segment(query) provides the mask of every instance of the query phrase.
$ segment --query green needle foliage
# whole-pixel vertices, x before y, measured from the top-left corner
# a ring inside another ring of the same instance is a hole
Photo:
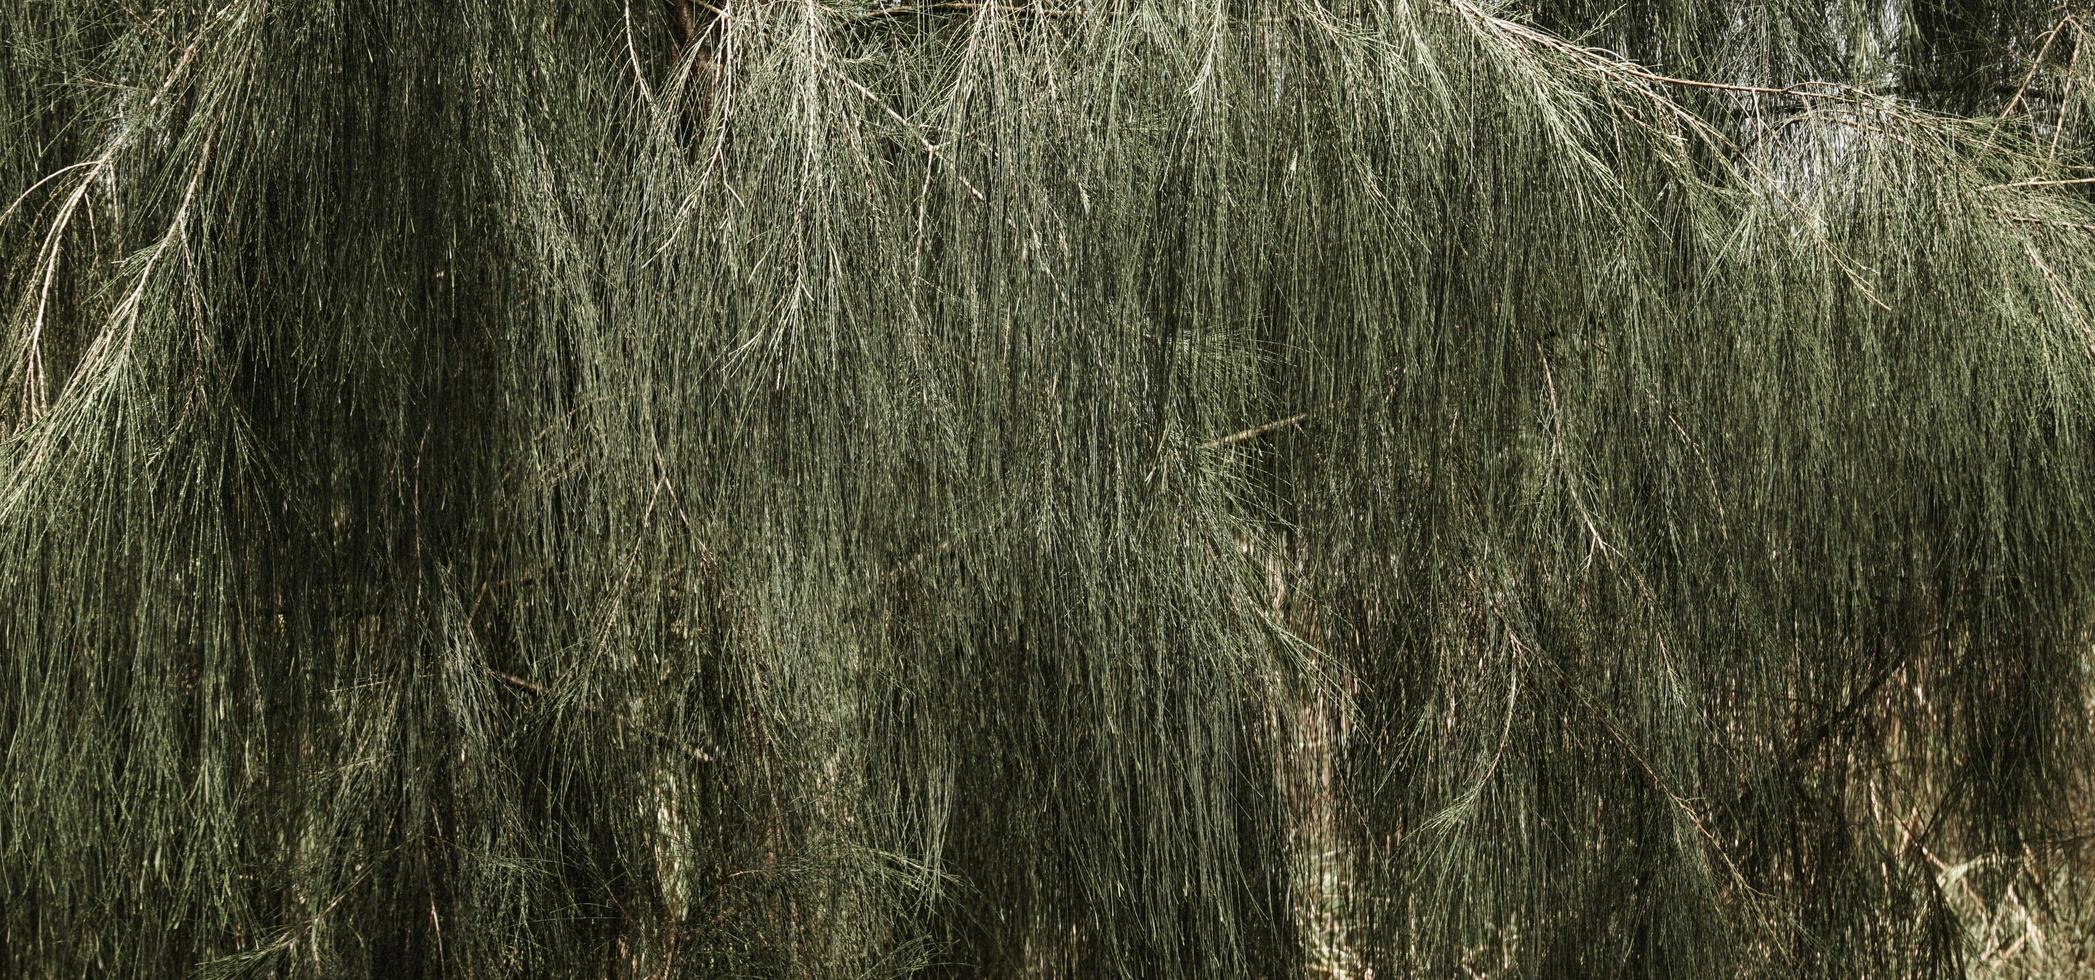
[[[2088,836],[2088,654],[2095,635],[2095,250],[2087,8],[2025,3],[1490,4],[1468,0],[461,2],[0,0],[0,865],[0,972],[10,976],[1139,977],[1956,977],[1978,962],[1972,920],[2029,902]]]

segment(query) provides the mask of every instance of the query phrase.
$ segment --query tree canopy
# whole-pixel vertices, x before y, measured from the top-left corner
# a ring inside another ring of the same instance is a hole
[[[2089,650],[2095,638],[2095,56],[2089,7],[2027,0],[1530,0],[662,0],[540,4],[379,0],[0,1],[0,881],[0,972],[13,976],[1138,977],[1956,977],[2000,959],[1988,925],[2012,907],[2031,930],[2064,905],[2089,829]]]

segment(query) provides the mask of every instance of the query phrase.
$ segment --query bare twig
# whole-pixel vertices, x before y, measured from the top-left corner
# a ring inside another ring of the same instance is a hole
[[[1250,440],[1274,431],[1301,423],[1311,417],[1313,413],[1305,411],[1288,417],[1263,424],[1202,443],[1199,448],[1206,450],[1221,448]]]
[[[2013,222],[2063,228],[2084,231],[2095,232],[2095,223],[2074,222],[2042,218],[2024,215],[2010,215],[2005,219]]]
[[[2045,34],[2044,39],[2029,68],[2013,96],[2000,115],[2004,119],[2011,115],[2024,98],[2052,45],[2063,28],[2074,21],[2073,16],[2068,16],[2052,26]]]
[[[1981,189],[1989,191],[2016,188],[2069,186],[2080,185],[2095,185],[2095,177],[2087,178],[2044,179],[2017,181],[1985,186]]]

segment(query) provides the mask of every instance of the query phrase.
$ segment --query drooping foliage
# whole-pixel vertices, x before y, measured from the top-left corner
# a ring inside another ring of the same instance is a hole
[[[0,651],[0,973],[23,976],[1726,976],[1960,976],[1975,916],[2035,894],[2086,831],[2087,658],[2095,630],[2095,207],[2088,192],[2089,11],[2027,4],[1478,4],[1463,0],[869,4],[852,0],[541,4],[246,0],[165,4],[0,0]]]

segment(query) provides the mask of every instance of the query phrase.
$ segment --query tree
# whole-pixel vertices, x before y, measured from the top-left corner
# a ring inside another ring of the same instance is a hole
[[[12,669],[0,705],[0,962],[18,976],[1144,976],[1959,976],[1977,917],[2033,890],[2086,833],[2087,655],[2095,620],[2095,282],[2083,6],[1261,0],[1257,2],[452,4],[0,2],[0,296],[0,641]]]

